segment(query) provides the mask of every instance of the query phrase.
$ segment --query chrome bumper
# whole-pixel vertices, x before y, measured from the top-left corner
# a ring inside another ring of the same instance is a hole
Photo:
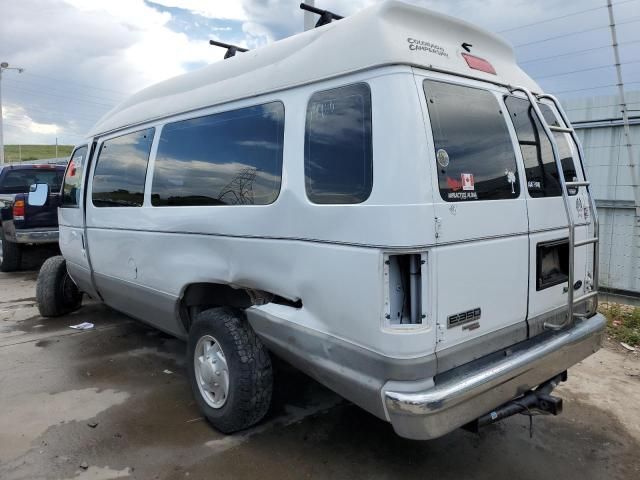
[[[431,439],[436,438],[472,421],[496,407],[517,397],[562,372],[595,352],[600,348],[606,320],[600,313],[590,318],[578,321],[570,328],[538,342],[533,339],[525,343],[529,346],[520,349],[514,348],[514,353],[507,357],[484,363],[480,366],[471,368],[463,366],[443,375],[444,379],[428,389],[412,389],[409,381],[400,388],[398,382],[389,382],[383,389],[383,398],[387,416],[399,436],[414,439]]]
[[[22,230],[15,230],[15,243],[26,244],[34,244],[57,243],[59,238],[59,232],[57,228],[53,229],[35,229],[20,231]]]

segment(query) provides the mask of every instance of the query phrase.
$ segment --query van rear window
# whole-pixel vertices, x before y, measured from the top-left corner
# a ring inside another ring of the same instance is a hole
[[[257,205],[265,205],[273,203],[279,195],[281,182],[284,132],[284,106],[280,101],[248,107],[168,124],[162,128],[156,158],[151,199],[153,206]]]
[[[369,87],[366,83],[360,83],[314,93],[307,106],[305,141],[305,181],[307,196],[315,204],[354,204],[364,202],[371,193],[373,177],[372,156],[372,128],[371,95]]]
[[[530,196],[538,197],[561,196],[561,189],[557,167],[554,159],[551,144],[537,118],[528,100],[511,96],[504,99],[517,135],[524,162],[527,180],[527,185]],[[563,132],[552,132],[559,150],[565,181],[571,181],[577,177],[571,150]],[[538,104],[546,121],[550,125],[560,126],[553,112],[549,106],[544,104]],[[575,189],[568,191],[572,194],[577,193]]]
[[[440,193],[443,199],[450,202],[465,201],[510,199],[519,197],[520,187],[517,171],[515,154],[504,116],[497,99],[490,91],[429,80],[425,80],[423,86],[425,92],[433,134]]]
[[[101,147],[93,177],[92,198],[93,204],[97,207],[139,207],[143,204],[145,181],[148,161],[155,129],[150,128],[145,130],[124,135],[104,141]]]

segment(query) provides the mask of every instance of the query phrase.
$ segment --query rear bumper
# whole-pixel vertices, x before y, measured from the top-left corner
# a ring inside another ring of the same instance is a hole
[[[57,228],[53,229],[40,229],[18,230],[15,231],[15,242],[23,244],[34,244],[57,243],[59,238],[59,232]]]
[[[383,389],[383,400],[388,418],[399,435],[410,439],[431,439],[436,438],[472,421],[496,407],[517,397],[555,376],[592,354],[600,348],[606,320],[602,315],[598,314],[590,318],[578,321],[570,328],[539,340],[535,339],[525,342],[509,356],[459,367],[442,375],[431,388],[412,388],[412,383],[388,383]]]

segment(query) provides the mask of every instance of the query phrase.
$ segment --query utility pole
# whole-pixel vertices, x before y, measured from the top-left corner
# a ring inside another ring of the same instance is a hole
[[[609,17],[612,45],[614,54],[614,62],[616,69],[617,81],[622,115],[624,135],[630,169],[630,174],[634,196],[634,203],[636,219],[636,223],[640,224],[640,177],[633,153],[633,147],[631,139],[627,104],[626,101],[620,60],[615,22],[611,0],[607,0],[608,13]]]
[[[55,157],[57,160],[58,156],[58,139],[56,136],[55,141]]]
[[[3,122],[2,99],[2,89],[1,91],[2,83],[2,74],[4,70],[17,70],[20,74],[25,70],[22,68],[14,67],[10,67],[7,62],[2,62],[0,65],[0,165],[3,165],[5,162],[4,148],[3,129]]]

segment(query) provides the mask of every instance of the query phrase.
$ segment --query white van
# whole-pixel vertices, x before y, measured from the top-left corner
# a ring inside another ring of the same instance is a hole
[[[188,369],[194,395],[206,418],[222,432],[233,432],[258,422],[269,409],[272,387],[271,354],[280,356],[344,397],[391,424],[401,437],[432,439],[465,425],[482,425],[531,408],[558,414],[562,401],[549,393],[566,375],[567,369],[599,349],[606,320],[597,312],[597,222],[575,135],[559,105],[516,65],[512,50],[503,40],[462,21],[396,1],[386,1],[345,18],[144,89],[108,113],[73,152],[64,183],[59,215],[61,256],[47,261],[39,276],[37,295],[44,316],[59,315],[79,307],[82,293],[188,342]]]

